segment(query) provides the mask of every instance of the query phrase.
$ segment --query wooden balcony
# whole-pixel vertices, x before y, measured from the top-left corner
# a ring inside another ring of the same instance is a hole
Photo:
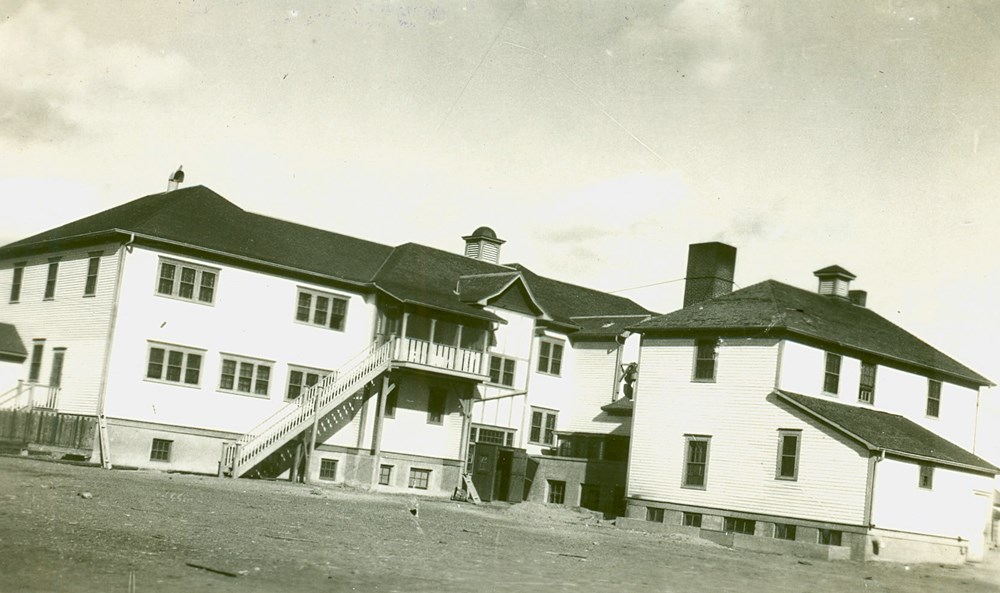
[[[404,337],[397,338],[393,360],[394,366],[439,373],[482,381],[488,377],[488,370],[484,363],[484,355],[482,351],[462,348],[451,345],[440,344],[417,338]]]

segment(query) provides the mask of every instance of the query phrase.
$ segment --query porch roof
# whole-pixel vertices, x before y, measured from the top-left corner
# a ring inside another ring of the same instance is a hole
[[[875,452],[881,451],[893,455],[992,474],[1000,473],[1000,469],[976,455],[902,416],[859,406],[843,404],[776,389],[773,394],[780,400],[835,429]]]
[[[11,359],[22,363],[27,357],[27,351],[15,326],[7,323],[0,323],[0,359]]]

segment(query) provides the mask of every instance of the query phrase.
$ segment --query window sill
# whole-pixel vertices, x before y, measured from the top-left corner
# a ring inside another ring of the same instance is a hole
[[[682,484],[681,487],[682,488],[690,490],[700,490],[704,491],[707,490],[707,486],[701,485],[703,486]]]
[[[775,479],[776,481],[789,482],[797,482],[797,476],[793,477],[780,476],[776,476]]]
[[[324,329],[336,332],[343,333],[346,331],[343,329],[330,327],[325,325],[317,324],[299,320],[295,318],[294,323],[298,325],[310,327],[320,329]]]
[[[146,377],[142,380],[145,382],[175,387],[182,387],[197,390],[201,390],[200,384],[192,384],[180,382],[176,382],[156,379]]]
[[[96,296],[96,294],[85,294],[84,293],[83,298],[95,298]]]
[[[561,379],[561,373],[553,373],[545,371],[540,370],[536,370],[537,374],[544,375],[552,377],[560,377]]]
[[[249,393],[232,390],[221,389],[217,389],[216,392],[225,394],[230,395],[235,395],[245,397],[250,397],[256,399],[268,400],[271,397],[267,394],[263,394]]]
[[[154,295],[163,298],[176,301],[211,307],[214,307],[214,300],[208,302],[193,298],[190,299],[178,296],[156,292]]]
[[[718,379],[714,378],[692,378],[691,381],[693,383],[716,383]]]

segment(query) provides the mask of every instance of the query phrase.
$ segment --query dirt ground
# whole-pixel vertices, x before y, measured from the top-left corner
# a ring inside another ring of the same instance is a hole
[[[995,592],[1000,590],[1000,561],[993,557],[985,564],[957,567],[814,561],[726,549],[702,540],[624,530],[575,511],[535,504],[481,506],[435,499],[419,499],[417,516],[413,517],[414,497],[376,494],[341,488],[136,471],[115,471],[14,457],[0,457],[0,592],[126,592],[132,577],[135,591],[297,591],[514,591],[811,592]]]

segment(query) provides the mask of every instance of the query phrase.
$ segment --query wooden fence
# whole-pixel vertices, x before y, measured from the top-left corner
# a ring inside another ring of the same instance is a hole
[[[40,445],[68,449],[93,450],[95,431],[97,423],[97,417],[62,414],[53,411],[33,409],[35,410],[0,410],[0,441],[11,443]]]

